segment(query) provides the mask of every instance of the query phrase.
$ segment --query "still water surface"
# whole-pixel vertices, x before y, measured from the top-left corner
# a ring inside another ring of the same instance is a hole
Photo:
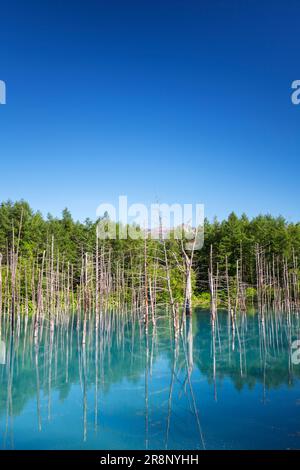
[[[216,324],[212,327],[208,311],[195,310],[192,320],[188,319],[178,337],[174,338],[172,322],[168,315],[161,314],[154,329],[150,326],[147,334],[142,322],[129,316],[112,313],[103,316],[96,334],[94,317],[87,320],[87,333],[85,345],[82,340],[82,325],[72,316],[68,323],[56,325],[52,332],[48,320],[40,325],[38,339],[34,334],[33,323],[22,318],[12,338],[5,317],[1,325],[0,362],[0,429],[1,447],[5,449],[252,449],[271,449],[300,448],[300,366],[292,363],[292,342],[300,337],[299,317],[295,315],[267,314],[263,323],[259,314],[238,315],[234,326],[225,312],[219,312]]]

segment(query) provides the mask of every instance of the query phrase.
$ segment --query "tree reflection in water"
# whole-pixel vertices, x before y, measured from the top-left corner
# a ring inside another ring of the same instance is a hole
[[[136,415],[127,414],[126,426],[120,416],[119,432],[128,433],[134,432],[136,416],[143,415],[144,439],[140,446],[146,449],[155,447],[165,448],[174,447],[174,436],[184,431],[187,447],[190,438],[190,447],[206,448],[206,437],[207,417],[203,420],[205,397],[199,391],[203,380],[211,386],[216,406],[222,397],[222,382],[229,380],[236,390],[253,389],[257,383],[262,385],[262,402],[266,403],[268,390],[276,389],[285,384],[291,387],[299,377],[300,368],[293,365],[291,358],[293,340],[299,338],[299,316],[276,313],[270,313],[262,318],[259,314],[241,314],[236,316],[220,311],[212,323],[208,312],[200,310],[194,312],[193,316],[176,323],[168,313],[160,312],[155,323],[147,328],[137,314],[110,312],[97,316],[90,314],[82,318],[76,315],[65,316],[59,323],[51,323],[51,319],[41,318],[38,324],[27,317],[21,318],[12,336],[8,317],[3,316],[1,324],[0,361],[0,422],[4,448],[14,448],[14,418],[22,415],[28,402],[34,399],[36,404],[36,429],[42,434],[45,423],[54,421],[52,395],[58,392],[60,400],[66,404],[72,400],[72,388],[79,385],[81,392],[82,420],[77,424],[82,428],[81,439],[87,445],[92,434],[102,439],[102,416],[106,413],[104,398],[112,392],[117,405],[119,398],[117,392],[123,393],[125,381],[137,390],[144,402],[134,403],[136,393],[128,405]],[[33,439],[32,448],[36,445]]]

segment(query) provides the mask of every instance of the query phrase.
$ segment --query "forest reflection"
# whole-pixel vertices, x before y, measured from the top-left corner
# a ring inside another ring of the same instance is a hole
[[[165,405],[166,417],[164,424],[164,447],[168,447],[169,436],[172,428],[172,417],[181,395],[187,396],[200,448],[206,448],[205,437],[201,420],[201,406],[202,398],[195,390],[194,376],[200,377],[212,386],[215,402],[220,398],[222,380],[229,380],[238,391],[246,387],[253,389],[258,382],[262,387],[264,401],[266,391],[284,385],[291,386],[300,375],[299,367],[294,367],[291,358],[293,340],[299,338],[299,316],[273,312],[261,317],[257,312],[232,316],[220,311],[212,324],[209,311],[195,310],[192,317],[183,317],[180,325],[174,329],[171,316],[166,312],[158,312],[156,324],[146,328],[138,315],[130,312],[120,314],[114,311],[108,312],[97,318],[92,314],[83,319],[78,315],[63,316],[56,324],[51,324],[45,316],[37,327],[29,317],[20,317],[12,335],[10,328],[9,316],[3,316],[1,323],[0,360],[0,418],[5,424],[0,429],[3,435],[3,447],[10,447],[13,433],[14,417],[21,414],[29,400],[35,399],[36,405],[36,428],[41,432],[45,419],[52,420],[52,397],[54,392],[58,392],[61,401],[67,401],[74,385],[80,385],[82,401],[82,439],[84,443],[88,438],[88,423],[92,418],[95,431],[99,425],[99,417],[102,411],[99,396],[110,393],[111,387],[125,380],[134,385],[142,384],[144,427],[144,447],[148,449],[151,436],[151,398],[153,393],[159,393],[159,389],[150,388],[156,363],[162,363],[161,367],[168,368],[168,391]],[[47,418],[41,412],[41,396],[47,397]],[[92,405],[88,395],[89,391],[93,392],[94,399]]]

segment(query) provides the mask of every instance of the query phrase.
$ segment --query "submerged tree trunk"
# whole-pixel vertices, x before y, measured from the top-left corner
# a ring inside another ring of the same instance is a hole
[[[211,300],[211,313],[212,321],[214,321],[215,320],[217,307],[216,303],[216,299],[215,284],[213,272],[213,247],[211,244],[210,253],[210,266],[208,274],[209,276],[209,284]]]
[[[192,280],[191,276],[192,272],[192,260],[184,251],[185,261],[185,302],[184,307],[186,315],[190,315],[192,312]]]
[[[185,274],[185,294],[184,311],[186,315],[192,315],[192,273],[193,259],[195,247],[197,236],[197,230],[196,230],[190,251],[190,255],[189,256],[184,248],[183,242],[181,239],[181,247],[184,260]]]

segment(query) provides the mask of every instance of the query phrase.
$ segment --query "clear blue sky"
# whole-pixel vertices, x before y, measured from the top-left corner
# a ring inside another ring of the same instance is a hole
[[[95,217],[96,207],[102,202],[114,202],[119,194],[128,194],[129,202],[204,203],[207,217],[223,218],[232,210],[252,216],[261,213],[283,214],[288,220],[300,220],[299,208],[300,192],[300,108],[291,104],[291,82],[300,78],[300,43],[299,38],[300,0],[279,1],[249,0],[156,1],[152,0],[22,1],[1,2],[0,21],[0,79],[7,83],[7,104],[0,107],[0,153],[1,165],[0,200],[25,198],[36,209],[58,215],[66,205],[76,218]]]

